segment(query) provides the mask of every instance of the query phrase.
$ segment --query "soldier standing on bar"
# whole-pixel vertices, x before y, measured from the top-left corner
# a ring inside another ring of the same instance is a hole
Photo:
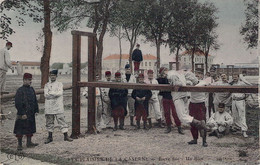
[[[112,113],[111,113],[114,120],[114,129],[112,130],[116,131],[118,128],[118,118],[119,120],[119,129],[124,130],[124,121],[125,117],[127,114],[127,98],[128,90],[126,89],[121,89],[111,88],[109,91],[109,96],[111,103]],[[120,72],[116,72],[115,74],[115,78],[116,82],[121,82],[121,74]]]
[[[57,121],[61,131],[64,135],[64,141],[69,141],[69,142],[73,141],[68,135],[68,126],[65,120],[64,112],[63,97],[63,85],[62,83],[57,81],[56,79],[57,79],[58,70],[52,70],[49,75],[50,79],[50,81],[44,86],[45,106],[46,130],[47,128],[48,133],[48,137],[45,142],[45,144],[47,144],[53,141],[53,137],[54,125],[54,119],[56,118]]]
[[[32,79],[32,74],[28,73],[25,73],[23,77],[23,86],[18,89],[15,96],[15,106],[17,110],[17,117],[15,122],[14,131],[18,140],[18,145],[17,150],[20,151],[23,149],[22,146],[22,139],[23,135],[27,135],[27,142],[26,146],[29,148],[34,147],[38,145],[37,143],[32,143],[31,138],[36,131],[36,129],[35,114],[39,113],[38,103],[34,89],[31,87]]]
[[[232,116],[234,119],[234,123],[232,127],[232,131],[234,131],[234,132],[240,129],[242,130],[242,133],[245,138],[247,138],[248,137],[247,132],[248,128],[246,122],[246,100],[245,102],[246,97],[247,97],[245,93],[232,93]],[[235,73],[234,73],[232,77],[233,81],[232,82],[232,86],[246,86],[246,85],[243,81],[239,81],[239,74]]]
[[[158,90],[152,90],[152,96],[150,100],[149,101],[149,111],[153,110],[155,114],[155,117],[158,122],[158,126],[162,128],[164,128],[164,126],[162,124],[162,113],[160,107],[158,96]],[[147,79],[146,84],[158,84],[158,81],[154,78],[154,74],[153,70],[148,70],[148,81]],[[146,118],[148,118],[149,128],[152,128],[151,113],[148,114],[150,115]]]
[[[142,117],[143,123],[143,128],[146,129],[147,129],[147,117],[149,114],[149,108],[148,104],[150,97],[151,99],[152,93],[150,90],[134,89],[132,93],[132,96],[135,100],[135,112],[137,124],[137,129],[140,129],[140,121]],[[144,76],[141,72],[138,76],[138,83],[144,84]]]
[[[136,48],[133,52],[132,55],[132,59],[134,63],[134,72],[136,76],[138,76],[138,72],[140,65],[140,64],[143,60],[142,51],[140,49],[140,44],[138,44],[137,43]]]
[[[163,108],[166,122],[167,128],[165,132],[166,133],[170,133],[172,128],[171,113],[172,110],[172,115],[174,119],[174,121],[177,127],[178,127],[178,131],[180,134],[184,134],[181,127],[181,123],[176,112],[175,106],[173,102],[172,97],[171,91],[160,91],[159,94],[160,95],[163,97],[162,100]],[[167,77],[168,69],[164,67],[161,67],[159,71],[159,77],[157,80],[159,84],[170,84]]]
[[[130,124],[131,126],[135,126],[134,121],[135,112],[134,105],[135,100],[131,97],[131,96],[133,89],[129,89],[128,92],[128,101],[127,99],[128,108],[130,119]],[[126,64],[125,67],[125,75],[122,76],[123,82],[128,83],[136,83],[136,78],[131,73],[130,65],[128,64]]]

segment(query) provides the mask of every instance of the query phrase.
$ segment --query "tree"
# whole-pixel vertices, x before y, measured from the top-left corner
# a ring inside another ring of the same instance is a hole
[[[203,16],[202,20],[204,20],[204,24],[203,22],[201,29],[202,27],[204,29],[204,33],[201,36],[201,46],[200,46],[203,51],[205,55],[205,67],[206,73],[208,70],[208,55],[210,50],[215,50],[219,49],[219,45],[217,40],[218,36],[216,32],[216,28],[218,27],[217,19],[218,19],[216,15],[217,11],[217,8],[211,3],[204,3],[202,6],[201,10],[203,11],[202,18]]]
[[[114,28],[115,30],[120,29],[123,38],[124,38],[128,41],[130,46],[129,49],[129,63],[132,71],[132,54],[134,47],[136,44],[137,38],[140,34],[141,30],[142,18],[143,12],[141,6],[143,3],[140,1],[136,1],[120,0],[112,11],[110,17],[109,28],[112,33]]]
[[[192,26],[189,20],[192,19],[195,8],[194,6],[197,2],[196,0],[192,0],[180,1],[175,0],[174,2],[173,9],[173,16],[169,19],[169,23],[166,29],[168,36],[167,44],[169,44],[170,52],[172,53],[176,52],[176,70],[179,70],[179,51],[184,47],[187,42],[188,33],[187,35],[187,33]]]
[[[143,5],[142,3],[143,19],[142,30],[141,34],[145,36],[146,40],[150,42],[154,42],[156,46],[157,62],[157,70],[159,70],[160,66],[160,48],[161,46],[164,42],[166,35],[166,28],[169,22],[169,20],[172,16],[173,14],[172,5],[174,5],[174,3],[170,0],[145,0],[147,1],[142,1]]]
[[[258,28],[259,22],[258,24],[259,19],[258,12],[258,7],[259,1],[257,0],[244,0],[245,6],[246,4],[245,14],[246,18],[245,23],[241,26],[240,33],[244,38],[244,42],[247,43],[248,49],[257,48],[258,44]]]
[[[41,87],[42,89],[47,82],[48,82],[49,68],[49,64],[51,53],[52,40],[51,23],[50,14],[51,16],[51,9],[50,0],[37,1],[19,0],[15,1],[11,1],[5,0],[7,1],[2,2],[0,7],[1,11],[8,10],[6,11],[12,10],[17,11],[20,15],[32,17],[33,21],[36,22],[42,22],[43,19],[44,21],[44,27],[43,29],[44,39],[43,54],[41,58],[41,63],[40,67],[41,71]],[[6,21],[1,22],[1,26],[5,27],[3,32],[1,33],[2,37],[2,38],[6,38],[15,31],[11,27],[12,21],[11,23],[11,18],[5,15],[4,17]],[[23,18],[24,17],[20,17],[16,16],[19,25],[23,25],[25,22]],[[41,95],[40,100],[42,102],[44,101],[44,97],[45,96]]]
[[[96,65],[96,73],[100,74],[101,76],[102,64],[103,44],[103,40],[108,26],[110,15],[110,13],[116,2],[115,2],[111,0],[100,0],[99,2],[91,4],[83,0],[73,1],[67,0],[63,0],[65,1],[56,1],[55,7],[54,10],[54,26],[57,27],[60,32],[64,31],[68,29],[74,29],[80,26],[84,22],[87,27],[93,28],[93,33],[97,33],[97,39],[96,37],[97,42]]]

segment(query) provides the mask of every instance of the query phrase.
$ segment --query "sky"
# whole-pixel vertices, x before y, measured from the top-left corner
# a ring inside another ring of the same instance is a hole
[[[243,42],[243,38],[239,33],[240,28],[245,19],[244,10],[245,8],[243,0],[198,0],[201,2],[209,1],[215,4],[219,11],[217,15],[219,18],[217,32],[219,36],[220,49],[216,51],[212,51],[208,54],[215,56],[214,63],[234,64],[237,63],[249,63],[257,58],[257,50],[247,50],[247,45]],[[16,61],[39,61],[43,53],[35,47],[42,45],[41,41],[36,41],[37,38],[42,30],[43,23],[33,23],[30,19],[26,19],[27,23],[23,26],[19,26],[15,24],[12,25],[16,32],[7,39],[13,43],[13,48],[10,50],[11,60]],[[58,62],[68,63],[72,61],[72,39],[71,30],[61,33],[60,33],[53,29],[53,38],[51,59],[51,63]],[[103,58],[111,54],[119,54],[119,46],[118,39],[110,37],[107,32],[104,39],[104,47]],[[156,56],[156,47],[150,43],[144,43],[144,38],[138,38],[138,43],[140,43],[143,54],[152,54]],[[168,47],[162,46],[161,49],[161,62],[166,63],[173,60],[176,56],[174,54],[170,54]],[[82,36],[82,62],[87,61],[87,38]],[[123,53],[128,53],[129,49],[129,45],[127,41],[123,40],[122,45]],[[92,29],[80,26],[78,30],[92,32]],[[4,47],[5,43],[5,40],[0,40],[0,47]],[[14,18],[17,13],[11,12],[6,13],[13,16]]]

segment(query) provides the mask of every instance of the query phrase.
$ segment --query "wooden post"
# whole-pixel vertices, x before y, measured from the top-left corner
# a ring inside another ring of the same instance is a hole
[[[88,87],[88,129],[87,133],[94,133],[96,128],[95,114],[96,106],[96,88],[94,87]],[[92,36],[89,36],[88,39],[88,82],[92,82],[96,81],[95,71],[96,57],[95,59],[96,51],[96,37]]]
[[[73,86],[72,93],[72,132],[71,137],[73,138],[77,138],[80,134],[80,88],[78,85],[79,81],[80,83],[80,79],[81,71],[80,73],[81,55],[81,36],[76,34],[73,34],[73,43],[72,41],[73,51],[72,49],[73,56],[72,61],[73,65],[72,80],[73,78],[72,85]]]

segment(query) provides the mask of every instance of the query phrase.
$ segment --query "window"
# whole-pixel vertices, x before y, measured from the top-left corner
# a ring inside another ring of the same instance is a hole
[[[35,69],[35,67],[31,67],[31,69]]]
[[[40,67],[37,67],[37,69],[40,69]]]
[[[28,69],[28,67],[25,67],[25,69]]]
[[[149,62],[149,66],[151,66],[151,62]]]
[[[143,67],[143,63],[141,63],[142,68]]]
[[[147,62],[145,62],[145,66],[147,66]]]
[[[184,57],[184,62],[186,62],[186,57]]]

